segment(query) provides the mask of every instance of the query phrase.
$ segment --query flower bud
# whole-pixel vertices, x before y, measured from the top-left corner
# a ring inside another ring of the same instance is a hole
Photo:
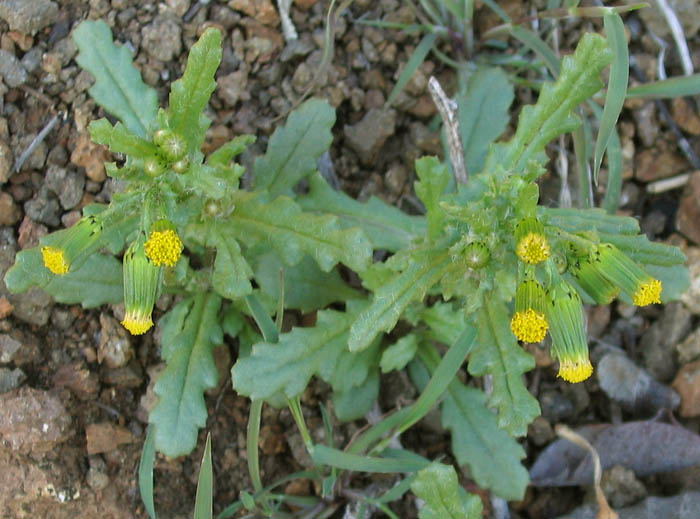
[[[65,275],[76,261],[85,257],[94,251],[102,232],[102,222],[94,215],[84,217],[71,227],[53,234],[46,238],[51,238],[50,245],[43,246],[41,250],[44,264],[52,273],[59,275]]]
[[[583,306],[579,295],[571,285],[563,280],[552,286],[547,295],[546,314],[550,327],[550,332],[552,339],[551,353],[560,363],[558,376],[569,382],[574,383],[580,382],[590,377],[593,371],[588,355],[588,345],[584,325]]]
[[[171,168],[175,173],[182,174],[186,172],[189,168],[190,163],[188,157],[183,157],[172,164]]]
[[[601,243],[590,257],[591,263],[603,276],[631,297],[635,305],[642,306],[661,302],[660,297],[662,290],[662,283],[648,274],[645,270],[616,247],[608,243]]]
[[[187,152],[187,143],[182,135],[176,134],[171,132],[170,134],[163,138],[161,143],[159,144],[159,148],[163,151],[168,160],[173,161],[177,161],[185,156]]]
[[[524,218],[516,227],[515,231],[516,249],[516,253],[523,262],[530,264],[537,264],[545,260],[550,256],[551,250],[549,243],[544,233],[544,226],[535,218]]]
[[[140,239],[130,245],[124,256],[123,265],[125,316],[121,324],[133,335],[141,335],[153,327],[152,312],[159,290],[162,279],[162,268],[155,266],[145,253],[143,241]]]
[[[516,291],[515,302],[515,312],[511,320],[511,330],[518,339],[524,342],[531,343],[536,343],[540,342],[545,338],[548,328],[548,324],[544,314],[545,300],[545,293],[543,288],[535,279],[529,279],[521,282]]]
[[[464,256],[467,266],[473,269],[479,269],[487,265],[490,259],[490,252],[487,246],[483,242],[475,241],[466,246],[464,250]]]
[[[144,170],[147,175],[151,177],[155,177],[159,176],[165,172],[165,167],[161,160],[157,157],[150,157],[144,161]]]
[[[149,236],[144,246],[145,253],[155,266],[160,266],[164,265],[172,267],[177,263],[183,249],[183,244],[178,235],[174,224],[167,220],[158,220],[151,225]]]

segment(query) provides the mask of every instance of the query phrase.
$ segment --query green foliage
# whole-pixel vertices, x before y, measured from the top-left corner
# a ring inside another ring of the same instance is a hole
[[[479,497],[465,492],[459,485],[455,469],[451,466],[438,463],[433,464],[418,471],[418,475],[410,487],[417,497],[421,498],[425,503],[419,514],[419,519],[480,519],[482,515],[482,505]]]
[[[156,116],[158,105],[157,92],[143,83],[139,71],[133,66],[130,51],[124,46],[114,46],[109,26],[104,21],[84,21],[73,32],[73,38],[79,50],[79,54],[76,59],[77,63],[95,77],[95,84],[88,90],[93,99],[107,111],[122,121],[126,127],[137,136],[145,137]]]
[[[216,386],[218,375],[213,356],[213,348],[223,342],[223,332],[216,319],[222,301],[216,294],[199,294],[179,303],[163,318],[162,337],[163,350],[162,355],[168,365],[157,381],[154,391],[159,397],[158,403],[151,413],[149,421],[155,428],[155,447],[167,456],[175,457],[189,453],[196,446],[198,429],[206,424],[207,412],[203,391]]]
[[[414,357],[418,347],[418,337],[412,333],[403,337],[383,351],[380,362],[380,368],[383,374],[395,370],[402,370]]]
[[[198,479],[194,512],[194,519],[211,519],[213,516],[213,471],[211,449],[211,435],[208,433]]]

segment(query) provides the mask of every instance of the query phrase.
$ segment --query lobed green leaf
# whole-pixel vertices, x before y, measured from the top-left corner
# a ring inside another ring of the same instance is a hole
[[[141,137],[146,137],[149,129],[156,116],[158,108],[158,100],[156,91],[145,84],[142,80],[140,72],[134,67],[130,51],[124,46],[114,46],[112,35],[108,25],[102,20],[97,21],[83,21],[73,32],[73,38],[79,50],[79,54],[76,59],[77,63],[95,77],[95,83],[89,90],[91,97],[108,112],[122,121],[128,130]]]
[[[250,280],[253,275],[253,271],[242,254],[241,249],[232,232],[230,227],[214,223],[211,227],[208,239],[208,245],[216,248],[216,255],[212,277],[212,284],[215,291],[225,298],[233,299],[251,294],[253,289]]]
[[[269,203],[263,203],[261,195],[242,191],[233,193],[232,198],[235,209],[229,219],[231,233],[240,241],[251,247],[259,243],[264,244],[276,250],[287,265],[293,266],[300,262],[305,254],[309,254],[318,264],[321,269],[327,272],[336,264],[341,262],[356,271],[360,272],[366,269],[370,262],[372,250],[370,242],[361,230],[356,228],[345,230],[340,229],[336,217],[329,215],[319,216],[302,212],[301,208],[290,198],[281,196]]]
[[[335,110],[323,99],[310,99],[293,111],[290,115],[285,126],[279,126],[270,138],[265,155],[256,159],[254,165],[255,184],[257,189],[267,189],[273,197],[281,194],[292,195],[291,189],[303,178],[317,170],[317,159],[329,149],[332,142],[331,129],[335,122]]]
[[[440,162],[438,158],[433,156],[425,156],[415,161],[415,168],[419,180],[415,182],[414,187],[416,194],[426,207],[427,212],[428,236],[434,240],[438,238],[443,230],[444,218],[444,214],[439,205],[442,196],[450,180],[450,175],[446,164]]]
[[[223,342],[223,333],[218,321],[217,316],[221,303],[220,297],[212,293],[201,293],[179,303],[163,317],[162,356],[168,365],[155,384],[155,392],[160,399],[149,416],[149,422],[155,427],[155,441],[157,450],[170,457],[188,454],[197,444],[198,429],[206,424],[207,411],[203,393],[217,384],[218,375],[213,356],[213,348]]]
[[[122,153],[137,158],[145,159],[155,156],[158,150],[156,146],[151,142],[141,137],[130,130],[124,125],[118,122],[113,126],[105,117],[91,122],[88,127],[92,140],[97,143],[108,146],[110,150],[115,153]]]
[[[541,208],[545,223],[552,226],[558,227],[568,232],[573,233],[591,231],[614,234],[637,234],[641,231],[637,220],[631,217],[607,214],[604,210],[595,208],[589,209],[557,208]]]
[[[401,370],[412,360],[416,353],[418,346],[418,337],[414,334],[410,334],[401,338],[393,344],[386,348],[382,353],[380,364],[381,373],[386,373],[395,370]]]
[[[478,496],[466,493],[460,485],[454,467],[438,463],[434,463],[429,466],[420,470],[411,487],[416,496],[423,500],[425,504],[419,513],[419,519],[482,519],[482,503]]]
[[[189,153],[199,152],[204,141],[206,131],[211,122],[203,113],[216,86],[214,76],[222,57],[222,50],[221,45],[222,35],[218,29],[208,28],[190,50],[185,71],[182,78],[172,83],[169,101],[168,118],[169,128],[174,132],[183,136],[187,142]]]
[[[491,374],[493,378],[493,391],[489,400],[489,406],[498,409],[498,425],[512,436],[524,436],[527,431],[527,425],[540,414],[539,402],[528,392],[521,374],[534,368],[535,364],[534,358],[520,347],[510,328],[510,320],[504,303],[494,297],[485,297],[478,318],[479,339],[469,361],[469,373],[476,376]]]
[[[371,372],[364,382],[358,386],[344,391],[334,391],[332,398],[333,406],[336,417],[340,420],[344,422],[355,420],[365,416],[377,399],[379,393],[380,381],[379,372],[376,370]]]

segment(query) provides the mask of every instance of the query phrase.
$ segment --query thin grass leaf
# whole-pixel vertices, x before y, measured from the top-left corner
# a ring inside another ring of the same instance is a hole
[[[248,460],[248,469],[255,492],[259,494],[262,490],[262,483],[260,471],[258,446],[263,400],[252,400],[249,412],[249,418],[247,426],[246,445],[246,449]]]
[[[676,77],[663,80],[655,81],[632,87],[627,90],[626,99],[640,98],[651,99],[666,99],[678,97],[700,95],[700,73],[688,76]]]
[[[156,515],[154,503],[154,492],[153,471],[155,456],[155,441],[154,428],[150,425],[147,429],[146,436],[140,460],[138,473],[140,494],[144,506],[151,519],[156,519]]]
[[[553,77],[556,78],[559,76],[561,65],[560,60],[552,49],[535,33],[519,25],[510,28],[511,35],[517,39],[526,46],[543,58]]]
[[[592,191],[592,181],[589,168],[589,158],[592,139],[586,129],[587,120],[584,116],[583,120],[584,124],[576,128],[572,132],[572,136],[576,161],[576,171],[578,176],[579,194],[579,206],[587,210],[593,206]]]
[[[353,454],[323,445],[315,445],[311,453],[313,461],[319,465],[326,465],[346,470],[375,473],[379,473],[414,472],[429,465],[430,462],[413,458],[409,459],[396,459],[380,457],[375,457]]]
[[[213,472],[211,450],[211,434],[209,433],[207,437],[198,479],[194,511],[194,519],[211,519],[213,515]]]
[[[413,75],[423,62],[433,46],[437,38],[438,33],[429,33],[424,36],[416,47],[413,53],[403,69],[398,81],[392,90],[384,106],[387,108],[391,106]]]
[[[73,38],[80,52],[76,60],[79,65],[95,77],[95,83],[89,90],[91,97],[108,112],[121,120],[130,131],[141,137],[146,137],[149,128],[157,113],[158,107],[158,100],[156,91],[145,84],[142,80],[140,72],[134,67],[130,52],[126,46],[114,46],[109,26],[103,21],[83,21],[73,32]]]
[[[619,14],[615,13],[604,16],[605,31],[613,53],[613,59],[611,63],[610,75],[602,117],[600,119],[600,125],[595,146],[593,180],[597,186],[599,171],[603,156],[620,114],[625,99],[629,75],[629,58],[628,47],[625,36],[624,24]]]
[[[608,170],[608,175],[603,206],[609,215],[615,214],[618,209],[622,186],[622,164],[623,160],[620,139],[617,131],[615,128],[610,136],[606,152],[607,156]]]
[[[276,326],[260,301],[255,294],[251,294],[246,297],[246,303],[250,312],[259,328],[266,342],[271,343],[277,343],[279,339],[279,333]]]
[[[500,7],[496,1],[492,0],[483,0],[483,3],[488,7],[505,23],[510,23],[512,20],[502,7]]]

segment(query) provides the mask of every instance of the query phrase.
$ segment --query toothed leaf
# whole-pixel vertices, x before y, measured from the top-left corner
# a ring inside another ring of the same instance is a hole
[[[451,466],[435,463],[429,466],[418,471],[416,479],[411,483],[411,488],[415,495],[424,501],[424,505],[419,514],[419,519],[482,519],[482,503],[478,496],[467,493],[459,484],[455,469]]]

